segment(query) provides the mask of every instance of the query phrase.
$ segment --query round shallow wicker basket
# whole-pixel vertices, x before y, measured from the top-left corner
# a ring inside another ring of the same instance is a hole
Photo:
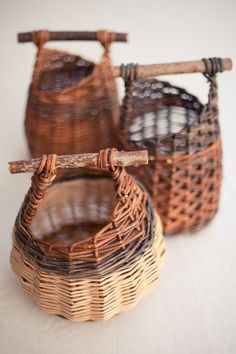
[[[208,103],[203,106],[196,97],[183,89],[166,82],[155,79],[141,79],[135,80],[135,71],[126,80],[126,93],[123,103],[119,134],[123,147],[128,150],[140,148],[148,149],[150,157],[150,164],[139,170],[130,169],[129,171],[139,178],[151,194],[156,208],[162,219],[165,234],[192,231],[200,228],[214,217],[218,207],[222,174],[222,156],[217,101],[217,86],[215,76],[216,72],[221,70],[221,59],[204,60],[206,71],[210,67],[206,76],[210,84]]]
[[[62,177],[52,184],[55,174],[55,155],[50,155],[43,158],[32,178],[32,185],[21,208],[16,220],[13,236],[13,246],[11,254],[11,261],[12,267],[19,277],[24,290],[46,311],[52,314],[57,314],[72,320],[82,321],[91,320],[95,321],[108,319],[117,314],[132,308],[155,284],[159,276],[165,252],[161,225],[160,220],[152,206],[152,202],[142,186],[126,173],[124,167],[116,167],[113,162],[114,150],[104,150],[99,152],[98,165],[102,169],[109,165],[110,176],[83,178]]]
[[[105,49],[100,62],[96,64],[79,56],[63,51],[46,48],[44,44],[49,40],[52,32],[44,31],[32,32],[32,39],[38,48],[32,81],[29,90],[25,121],[25,131],[31,155],[35,157],[40,156],[44,153],[71,154],[94,151],[116,145],[116,138],[113,132],[118,123],[119,113],[119,105],[115,80],[113,77],[109,49],[112,40],[119,40],[119,35],[127,38],[125,34],[118,34],[102,31],[95,33],[95,38],[100,41]],[[91,40],[89,36],[84,38]],[[63,35],[60,39],[65,39]]]

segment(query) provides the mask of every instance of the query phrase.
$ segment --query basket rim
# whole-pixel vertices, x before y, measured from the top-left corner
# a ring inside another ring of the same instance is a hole
[[[174,94],[170,93],[171,96],[178,96],[182,94],[187,94],[187,95],[192,97],[193,99],[193,101],[197,101],[202,109],[206,105],[208,104],[206,103],[202,103],[200,99],[194,94],[193,94],[185,88],[171,83],[170,81],[166,80],[160,80],[157,78],[142,78],[140,79],[136,79],[134,82],[134,86],[136,90],[136,83],[143,82],[157,83],[163,84],[163,87],[161,89],[165,88],[166,87],[172,88],[178,90],[179,92],[178,94]],[[168,95],[168,93],[165,93],[165,95]],[[182,97],[181,100],[184,100]],[[134,96],[134,100],[136,99]]]
[[[87,242],[83,241],[78,241],[70,245],[57,243],[53,244],[42,240],[35,236],[29,228],[24,227],[22,220],[22,209],[20,209],[16,219],[14,228],[15,232],[20,231],[27,235],[27,238],[37,245],[45,255],[48,254],[61,253],[64,257],[68,256],[70,260],[74,256],[77,260],[76,254],[77,254],[86,249],[86,244],[89,245],[89,249],[91,253],[96,253],[97,245],[96,247],[96,242],[103,244],[104,237],[108,230],[109,231],[120,229],[125,221],[131,225],[132,232],[137,229],[138,235],[144,231],[144,227],[147,217],[146,204],[148,199],[150,198],[144,186],[132,176],[126,175],[128,177],[127,184],[134,186],[134,190],[138,196],[139,205],[136,206],[135,217],[131,215],[132,204],[128,208],[124,217],[117,221],[115,218],[119,207],[123,208],[124,203],[126,203],[127,196],[119,195],[116,190],[116,182],[112,176],[105,176],[103,175],[99,178],[109,180],[112,182],[115,195],[115,204],[113,209],[110,214],[110,221],[95,234],[86,238]],[[50,190],[55,187],[60,187],[60,183],[66,183],[72,180],[83,180],[87,181],[87,178],[82,175],[75,175],[70,179],[65,176],[66,180],[61,179],[53,183],[51,187],[47,188]],[[119,243],[119,249],[132,242],[134,236],[130,236],[125,242],[125,245],[120,239]],[[95,176],[91,178],[96,182]],[[129,230],[129,228],[123,230],[123,232]],[[113,236],[113,240],[117,237]],[[138,225],[141,223],[142,226]],[[117,234],[119,234],[118,230]]]
[[[43,91],[35,87],[35,85],[38,81],[38,77],[34,77],[30,85],[31,90],[36,94],[37,94],[42,98],[55,98],[59,96],[63,96],[67,94],[70,94],[78,89],[82,90],[85,87],[92,81],[94,80],[94,77],[98,76],[99,72],[105,70],[102,70],[103,65],[110,64],[110,71],[112,74],[111,67],[111,61],[109,57],[105,51],[102,55],[98,63],[89,60],[79,55],[73,54],[69,52],[61,50],[54,49],[42,47],[39,49],[34,70],[33,71],[34,74],[36,71],[38,76],[42,70],[37,71],[36,69],[39,65],[38,61],[45,55],[45,52],[58,53],[62,53],[66,55],[72,55],[78,58],[83,59],[88,62],[94,65],[93,71],[88,76],[84,78],[76,84],[70,87],[65,88],[58,92]],[[106,70],[107,72],[107,67]]]
[[[107,273],[107,269],[112,270],[116,269],[144,252],[145,249],[149,247],[153,243],[153,239],[156,233],[163,234],[163,228],[161,218],[153,208],[151,198],[147,202],[147,208],[149,211],[145,227],[145,231],[139,239],[134,240],[128,245],[125,248],[118,250],[110,256],[100,260],[90,261],[92,260],[71,259],[67,257],[62,258],[60,254],[49,254],[45,255],[40,247],[27,238],[27,234],[19,230],[13,230],[12,234],[15,238],[18,245],[25,253],[43,269],[47,271],[51,271],[57,274],[79,275],[85,277],[91,274],[103,275]]]

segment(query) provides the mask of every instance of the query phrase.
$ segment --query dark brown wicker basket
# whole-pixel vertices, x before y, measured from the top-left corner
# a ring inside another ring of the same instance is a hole
[[[144,79],[134,80],[135,74],[135,67],[133,67],[132,79],[126,76],[126,93],[123,104],[120,126],[120,139],[125,149],[148,148],[150,156],[150,165],[136,171],[131,168],[130,172],[134,173],[144,184],[153,197],[154,203],[163,221],[165,234],[173,234],[179,232],[192,231],[198,229],[212,219],[218,209],[222,172],[222,155],[219,122],[218,117],[216,71],[222,71],[220,59],[203,60],[206,66],[206,76],[210,84],[208,103],[203,106],[195,96],[180,88],[156,79]]]
[[[119,106],[116,86],[112,71],[109,48],[112,41],[126,40],[126,34],[118,34],[101,31],[93,33],[82,32],[71,38],[66,32],[57,37],[53,36],[53,32],[39,31],[28,35],[28,40],[32,40],[38,47],[33,76],[29,91],[25,122],[25,129],[29,147],[32,156],[40,156],[44,153],[70,154],[94,151],[111,146],[117,145],[115,140],[114,127],[118,124]],[[98,39],[104,47],[104,53],[98,65],[77,55],[73,55],[63,51],[45,48],[44,44],[49,40],[57,39]],[[24,41],[24,34],[19,34],[20,41]]]

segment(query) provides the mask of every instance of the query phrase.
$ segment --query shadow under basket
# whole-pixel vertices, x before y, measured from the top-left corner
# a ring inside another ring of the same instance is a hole
[[[126,93],[123,103],[119,136],[123,146],[127,150],[148,148],[150,159],[149,165],[137,170],[130,168],[129,172],[135,175],[146,187],[152,197],[157,211],[161,217],[166,235],[197,230],[213,218],[218,208],[222,174],[222,155],[217,103],[217,88],[215,77],[208,77],[210,86],[208,102],[204,107],[196,97],[181,88],[171,85],[170,83],[153,79],[126,81]]]
[[[140,184],[136,183],[132,177],[126,174],[123,167],[115,167],[108,177],[73,178],[59,179],[51,185],[52,181],[55,177],[54,173],[45,176],[45,169],[39,174],[35,173],[32,179],[32,186],[27,195],[17,218],[13,235],[13,246],[11,254],[11,264],[13,269],[19,277],[23,288],[46,312],[63,316],[71,320],[82,321],[90,320],[94,321],[105,320],[134,307],[141,298],[152,289],[158,279],[165,252],[161,222],[153,208],[150,198]],[[46,194],[46,187],[48,191],[42,203],[39,208],[42,195]]]
[[[44,45],[45,31],[35,32],[35,42],[38,46],[32,81],[29,89],[25,120],[25,130],[30,152],[33,157],[42,156],[43,153],[54,153],[61,155],[83,153],[117,145],[115,134],[112,133],[117,125],[120,112],[116,84],[113,77],[109,49],[112,39],[110,33],[105,31],[97,32],[97,36],[104,48],[104,52],[99,63],[96,64],[81,57],[64,51],[47,48]]]

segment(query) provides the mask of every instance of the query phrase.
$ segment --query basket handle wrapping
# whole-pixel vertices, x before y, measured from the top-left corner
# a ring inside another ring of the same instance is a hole
[[[38,46],[42,46],[48,41],[71,40],[81,40],[94,41],[98,40],[104,45],[108,45],[108,49],[110,44],[110,43],[114,41],[121,42],[127,42],[127,33],[121,33],[109,32],[104,30],[95,32],[87,31],[58,31],[38,30],[40,31],[35,31],[22,33],[18,33],[18,42],[21,43],[30,42],[34,42]]]
[[[97,154],[86,154],[62,156],[57,157],[55,154],[49,155],[43,155],[42,159],[35,159],[28,161],[17,161],[9,163],[9,168],[12,173],[17,173],[26,172],[34,170],[30,189],[29,189],[21,208],[21,220],[24,227],[29,227],[36,213],[38,208],[45,196],[47,190],[51,185],[56,176],[56,168],[75,168],[89,166],[96,166],[100,169],[105,170],[110,170],[113,180],[114,180],[117,197],[123,200],[125,190],[134,184],[129,176],[126,174],[124,166],[134,165],[135,166],[148,163],[148,154],[146,150],[142,151],[126,152],[119,152],[114,148],[102,150]]]
[[[218,87],[217,82],[217,78],[216,76],[218,72],[222,72],[224,70],[223,59],[219,58],[208,58],[210,59],[203,58],[202,61],[204,62],[205,68],[205,72],[202,74],[206,77],[207,81],[210,85],[208,97],[207,110],[209,110],[215,107],[217,107],[217,93]]]
[[[31,182],[31,186],[26,195],[25,199],[21,208],[21,219],[23,226],[27,228],[31,224],[39,206],[43,200],[46,194],[47,189],[52,183],[56,176],[56,167],[55,169],[56,155],[54,154],[52,155],[43,155],[40,163],[32,178]]]
[[[139,70],[139,66],[140,65],[131,63],[126,65],[122,64],[120,67],[120,75],[122,78],[124,82],[125,88],[125,96],[124,96],[122,105],[121,109],[120,120],[120,130],[125,132],[128,128],[130,124],[130,114],[129,114],[132,110],[132,101],[134,89],[134,84],[135,80],[139,77],[138,70]]]
[[[100,42],[104,49],[107,54],[109,53],[109,49],[112,42],[115,41],[116,35],[114,32],[109,32],[105,30],[100,30],[102,31],[97,31],[97,40]]]

